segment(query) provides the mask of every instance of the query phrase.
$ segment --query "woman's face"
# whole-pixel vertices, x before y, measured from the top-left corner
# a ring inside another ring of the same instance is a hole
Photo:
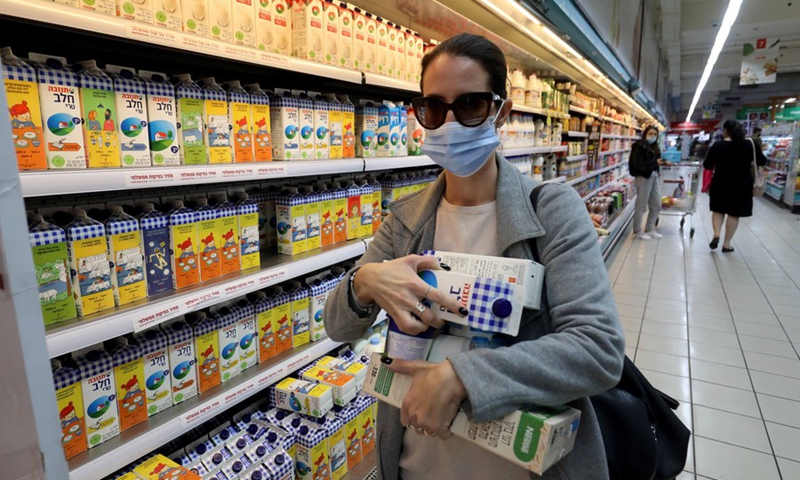
[[[645,140],[647,140],[649,144],[653,145],[656,141],[658,136],[658,132],[654,129],[648,129],[645,135]]]
[[[459,96],[467,93],[484,92],[491,91],[489,75],[476,61],[466,57],[458,57],[447,55],[439,55],[426,68],[422,83],[423,95],[438,97],[445,102],[449,103],[454,101]],[[510,102],[506,102],[509,108],[504,108],[496,123],[499,127],[503,123],[510,107]],[[445,122],[455,122],[456,120],[452,111],[448,111]],[[490,115],[494,115],[497,111],[493,105]]]

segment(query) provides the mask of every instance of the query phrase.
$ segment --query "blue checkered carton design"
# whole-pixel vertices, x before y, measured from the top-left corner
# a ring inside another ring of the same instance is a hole
[[[195,217],[198,222],[213,220],[219,218],[219,213],[217,208],[207,205],[195,209]]]
[[[170,236],[167,216],[159,211],[152,210],[141,214],[140,219],[142,247],[145,263],[148,296],[172,290],[173,281],[172,277],[173,273],[171,267]]]
[[[19,59],[15,59],[14,63],[4,60],[2,63],[2,71],[3,75],[7,80],[28,82],[33,83],[37,83],[36,73],[35,69],[30,65]]]
[[[175,98],[175,87],[166,80],[158,82],[151,79],[141,79],[144,84],[145,90],[148,96],[168,97]]]
[[[29,229],[29,239],[31,247],[42,246],[66,242],[66,235],[63,229],[57,226],[44,221],[40,221],[32,225]]]
[[[272,452],[267,459],[264,464],[267,469],[271,474],[271,479],[280,480],[292,476],[295,468],[294,462],[292,458],[285,449],[281,448]]]
[[[196,85],[190,86],[178,85],[175,89],[175,93],[176,97],[181,98],[189,98],[193,99],[202,100],[205,98],[205,93],[203,89],[199,89]]]
[[[493,302],[499,298],[505,298],[511,300],[514,296],[514,290],[512,284],[489,278],[481,277],[476,277],[471,295],[470,312],[467,321],[470,326],[484,331],[493,332],[509,333],[508,330],[511,322],[506,318],[500,318],[493,314],[492,309]]]
[[[106,233],[104,225],[97,221],[87,217],[78,217],[65,228],[67,239],[71,242],[90,239],[98,237],[104,237]]]
[[[141,349],[142,356],[146,356],[159,351],[164,350],[168,347],[168,338],[157,326],[144,331],[133,334],[134,338],[139,345]]]
[[[92,72],[79,72],[79,81],[82,88],[99,90],[114,91],[114,84],[112,79],[104,73],[94,71]]]
[[[192,223],[196,222],[196,217],[194,211],[186,207],[179,207],[168,214],[169,221],[170,225],[183,225]]]
[[[249,199],[243,201],[236,205],[237,210],[240,215],[258,213],[258,204]]]
[[[232,103],[251,103],[251,96],[246,93],[233,91],[227,91],[227,100]]]
[[[85,355],[78,356],[75,360],[80,370],[81,377],[84,379],[88,379],[110,371],[113,369],[114,363],[112,357],[106,352],[100,349],[93,350]]]
[[[116,92],[128,93],[142,96],[146,95],[146,88],[144,82],[140,79],[138,77],[126,78],[120,74],[114,73],[108,73],[113,83],[114,88]]]
[[[265,105],[270,106],[270,99],[268,95],[264,93],[255,93],[251,92],[249,96],[250,98],[250,102],[255,105]]]
[[[185,321],[175,321],[163,327],[164,332],[170,345],[174,345],[189,341],[193,338],[193,330]]]
[[[217,86],[212,86],[214,87],[204,89],[204,98],[207,100],[219,101],[223,101],[223,102],[227,101],[227,97],[226,92]]]
[[[74,366],[69,365],[65,360],[59,368],[53,368],[52,370],[55,389],[57,391],[72,385],[78,382],[82,379],[80,370]]]
[[[139,346],[131,343],[125,344],[120,343],[112,349],[110,353],[112,357],[114,367],[118,367],[125,364],[135,361],[142,358],[143,354]]]
[[[214,317],[207,317],[192,324],[192,328],[195,337],[207,334],[218,329],[219,325],[217,319]]]
[[[245,300],[236,303],[235,307],[238,314],[238,320],[242,321],[246,319],[251,318],[255,315],[256,310],[254,306],[251,302]]]
[[[134,218],[124,214],[122,215],[113,217],[106,222],[106,229],[109,236],[139,231],[139,222]]]
[[[221,203],[216,206],[219,218],[235,216],[237,215],[237,207],[232,202],[226,201]]]
[[[46,85],[47,84],[70,87],[79,87],[79,81],[77,75],[73,72],[65,65],[60,68],[52,68],[45,63],[31,62],[31,64],[36,68],[37,72],[38,83]]]
[[[296,441],[298,445],[307,448],[312,448],[321,442],[325,441],[327,437],[327,433],[325,429],[317,426],[313,426],[306,424],[309,427],[307,433],[303,434],[302,430],[298,432]]]

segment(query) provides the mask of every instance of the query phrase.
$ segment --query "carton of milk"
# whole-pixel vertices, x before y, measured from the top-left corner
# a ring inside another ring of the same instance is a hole
[[[391,77],[396,77],[397,67],[398,69],[397,60],[397,33],[395,24],[385,19],[384,20],[387,30],[387,45],[389,51],[387,57],[387,68],[384,74]],[[379,35],[381,31],[379,25]]]
[[[293,348],[297,348],[310,342],[310,316],[309,312],[310,302],[310,289],[298,281],[288,281],[288,292],[291,299],[292,325],[292,340]]]
[[[315,365],[305,369],[302,375],[303,379],[314,382],[320,383],[331,387],[335,405],[344,406],[355,398],[357,391],[355,377],[352,376],[340,370],[333,370]]]
[[[111,355],[114,367],[114,374],[117,399],[117,405],[120,416],[120,431],[123,432],[147,420],[148,416],[148,408],[144,384],[146,379],[144,375],[144,363],[140,346],[126,337],[118,337],[106,342],[107,351]]]
[[[355,120],[356,156],[361,157],[376,157],[378,152],[377,146],[378,118],[378,107],[371,102],[364,100],[355,108]]]
[[[306,197],[298,192],[296,187],[288,187],[276,201],[277,248],[279,254],[290,255],[295,255],[308,252],[306,205]]]
[[[61,432],[61,443],[67,460],[87,450],[87,432],[85,422],[85,414],[81,385],[81,372],[70,358],[65,357],[61,359],[51,359],[51,366],[59,416]]]
[[[197,395],[198,389],[195,354],[193,340],[193,332],[190,326],[182,319],[178,319],[160,326],[167,337],[169,366],[172,374],[172,403],[176,405]]]
[[[300,160],[311,160],[315,158],[315,133],[314,110],[314,103],[308,95],[303,92],[296,90],[292,90],[293,96],[297,98],[298,105],[298,109],[300,156]]]
[[[334,244],[342,243],[347,241],[348,221],[348,198],[346,186],[338,182],[332,182],[329,187],[333,194],[333,204],[332,215],[334,219]]]
[[[181,164],[180,144],[178,138],[178,115],[174,88],[166,79],[166,75],[154,72],[140,70],[139,75],[144,83],[146,93],[149,143],[152,165],[157,166],[173,166]]]
[[[254,13],[255,47],[263,51],[274,52],[275,48],[275,39],[273,33],[273,11],[272,0],[254,0],[253,4],[255,8]]]
[[[292,296],[280,286],[276,286],[268,290],[271,299],[272,317],[274,320],[274,329],[276,333],[276,352],[279,354],[292,348]]]
[[[324,325],[323,316],[324,305],[330,290],[328,281],[324,279],[324,273],[314,277],[307,278],[306,282],[310,291],[310,300],[309,304],[310,312],[310,341],[319,341],[327,336]]]
[[[320,196],[313,186],[309,185],[301,185],[298,190],[304,194],[306,206],[306,236],[309,251],[321,248],[321,225]]]
[[[314,127],[314,149],[315,159],[319,160],[329,158],[330,154],[330,147],[329,143],[330,133],[329,110],[329,105],[322,95],[316,92],[308,92],[313,101]]]
[[[74,210],[74,220],[64,227],[66,233],[72,280],[72,287],[78,314],[83,316],[109,309],[114,308],[114,296],[106,242],[106,231],[103,224],[87,217],[84,210]]]
[[[145,274],[147,283],[147,295],[151,296],[172,290],[173,286],[171,263],[171,252],[168,219],[165,214],[154,209],[153,204],[145,202],[142,206],[142,212],[138,217],[141,230],[141,246],[144,257]]]
[[[364,15],[366,27],[365,64],[366,71],[378,73],[377,64],[378,60],[377,55],[378,46],[377,35],[377,25],[378,23],[375,16],[368,12],[365,12]]]
[[[425,131],[415,116],[413,106],[409,105],[406,109],[407,127],[406,131],[407,141],[407,155],[422,155],[422,146],[424,143]]]
[[[415,33],[414,37],[415,43],[415,53],[416,59],[414,73],[415,77],[413,79],[414,82],[420,82],[421,76],[421,69],[422,59],[425,53],[425,43],[421,37],[420,33]]]
[[[416,44],[415,33],[409,29],[405,29],[405,48],[404,71],[403,80],[411,82],[415,81],[416,63]]]
[[[114,0],[80,0],[80,8],[86,10],[93,11],[104,14],[114,16],[116,13],[116,6]]]
[[[194,208],[199,242],[198,249],[201,281],[205,282],[221,276],[221,228],[219,210],[214,206],[208,205],[206,197],[194,197],[192,205]]]
[[[116,16],[128,20],[133,20],[149,24],[154,24],[154,15],[151,0],[116,0]]]
[[[200,480],[200,476],[179,465],[173,461],[159,454],[152,457],[137,465],[134,469],[134,473],[140,478],[144,480],[158,480],[166,478],[174,480]]]
[[[340,46],[342,33],[340,32],[339,11],[338,2],[333,0],[324,0],[323,5],[323,56],[322,61],[327,64],[341,66],[339,61],[341,56]]]
[[[327,94],[326,96],[329,101],[329,114],[330,136],[329,135],[330,155],[330,159],[338,159],[343,157],[343,109],[341,104],[334,94]]]
[[[544,283],[545,270],[544,266],[530,260],[465,254],[441,251],[426,250],[421,254],[435,256],[440,262],[450,266],[452,272],[489,278],[518,285],[523,293],[522,298],[525,307],[539,310],[541,302],[541,295]]]
[[[353,63],[353,46],[354,12],[348,6],[346,2],[334,1],[338,4],[339,26],[339,45],[338,66],[349,69],[354,68]]]
[[[212,316],[207,316],[204,311],[190,313],[186,318],[192,328],[194,341],[194,349],[196,360],[199,392],[203,393],[214,387],[219,386],[221,382],[220,365],[219,327],[216,318]]]
[[[274,386],[269,388],[274,392],[275,403],[277,407],[285,410],[296,412],[318,418],[326,414],[333,406],[333,398],[331,389],[329,386],[292,378],[286,378]]]
[[[235,198],[238,223],[237,235],[240,254],[240,270],[245,270],[260,267],[260,262],[259,228],[258,221],[258,207],[257,203],[250,199],[246,193],[242,192]]]
[[[233,163],[250,163],[254,161],[253,136],[253,119],[250,96],[246,90],[242,87],[239,81],[230,81],[225,83],[225,87],[227,91],[227,98],[229,106],[229,116],[231,129],[230,133],[232,145]]]
[[[182,31],[182,14],[181,1],[189,1],[187,0],[153,0],[154,18],[154,24],[157,26],[173,30]]]
[[[86,168],[86,153],[82,128],[80,93],[78,77],[68,68],[66,58],[30,53],[29,56],[36,70],[42,117],[42,123],[48,128],[43,128],[46,151],[48,169],[67,169]]]
[[[307,480],[331,478],[331,473],[327,439],[327,431],[324,427],[311,422],[305,422],[300,428],[297,435],[297,456],[296,458],[297,478],[301,480]]]
[[[408,123],[406,108],[401,101],[397,106],[399,118],[399,141],[395,146],[393,143],[393,148],[396,152],[396,156],[406,156],[408,153],[408,137],[407,133]]]
[[[390,109],[390,126],[388,148],[389,146],[389,156],[393,157],[400,156],[401,148],[401,117],[400,113],[401,107],[393,102],[388,102]],[[406,153],[403,148],[403,154]],[[388,103],[385,100],[384,103]]]
[[[355,148],[356,142],[355,129],[355,107],[346,94],[339,97],[341,102],[342,116],[342,158],[355,158]]]
[[[273,24],[272,33],[274,45],[272,52],[287,55],[291,55],[293,51],[293,16],[294,2],[290,0],[269,0],[272,5],[272,14]]]
[[[299,107],[297,99],[292,97],[284,90],[277,89],[274,96],[270,96],[270,117],[272,129],[273,157],[274,160],[286,160],[291,161],[301,159],[299,137]]]
[[[406,64],[405,64],[407,55],[406,54],[407,35],[405,29],[398,25],[395,25],[396,35],[396,58],[395,63],[396,67],[394,77],[403,80],[405,79]]]
[[[272,306],[272,299],[267,297],[264,292],[255,292],[247,296],[251,301],[254,308],[257,333],[256,339],[257,343],[256,350],[258,363],[263,363],[273,357],[277,354],[275,342],[276,333],[275,324]]]
[[[181,158],[181,164],[208,164],[207,143],[204,122],[204,103],[205,95],[203,89],[191,79],[190,74],[182,74],[175,77],[175,91],[178,117],[177,123],[179,128],[178,135]]]
[[[144,364],[144,382],[148,408],[147,412],[148,416],[152,416],[171,407],[173,402],[171,393],[172,385],[168,352],[168,338],[159,328],[155,327],[138,333],[134,333],[133,337],[140,347]]]
[[[258,84],[252,84],[244,86],[250,95],[252,117],[251,124],[253,135],[253,153],[255,162],[267,162],[273,160],[270,108],[270,102],[268,94],[262,90]]]
[[[258,360],[257,349],[258,351],[258,332],[256,322],[256,313],[254,305],[245,298],[241,298],[235,305],[238,317],[237,322],[237,337],[239,341],[239,349],[240,369],[243,371],[257,364]]]
[[[205,139],[207,147],[208,163],[213,164],[231,163],[232,159],[230,131],[231,127],[228,100],[225,90],[216,82],[213,76],[198,81],[203,86],[204,98],[204,107]]]
[[[211,38],[227,43],[233,43],[233,27],[232,22],[233,18],[232,4],[232,0],[209,0],[210,13],[209,22]]]
[[[217,309],[214,314],[218,328],[218,352],[220,352],[220,377],[222,382],[227,382],[238,376],[241,370],[239,364],[239,345],[237,325],[238,317],[237,312],[228,306],[224,306]]]
[[[452,433],[535,473],[540,475],[573,450],[580,422],[581,412],[571,407],[560,406],[558,407],[535,407],[523,410],[518,410],[506,416],[490,422],[480,423],[472,422],[463,410],[459,410],[450,428]],[[393,372],[380,362],[380,354],[374,353],[372,357],[365,385],[365,392],[399,409],[411,383],[411,377]]]
[[[12,54],[10,47],[2,47],[0,51],[0,66],[4,79],[5,91],[9,109],[13,142],[19,170],[43,170],[47,168],[47,158],[45,152],[45,142],[41,112],[40,99],[36,76],[34,68]]]
[[[355,382],[356,390],[359,391],[363,388],[367,373],[367,367],[364,365],[357,362],[353,362],[340,358],[328,356],[324,356],[317,360],[316,365],[331,370],[340,371],[352,376],[355,378]]]
[[[111,356],[102,349],[102,344],[73,352],[72,356],[80,369],[83,402],[87,431],[86,435],[88,447],[90,449],[120,434],[120,427],[115,386],[114,366]]]
[[[390,142],[392,115],[394,104],[388,101],[383,101],[378,107],[378,125],[376,142],[377,140],[377,157],[390,157],[392,151]]]
[[[233,36],[233,43],[237,45],[241,45],[249,47],[256,47],[256,25],[255,16],[256,12],[253,0],[233,0],[232,6]],[[259,3],[258,0],[254,3]]]
[[[105,222],[109,260],[112,264],[114,271],[111,277],[114,293],[115,303],[119,306],[123,306],[147,297],[147,283],[145,279],[144,260],[141,245],[141,234],[138,220],[134,217],[125,213],[120,205],[111,207],[112,215]]]
[[[351,3],[347,3],[347,10],[352,13],[352,69],[370,71],[366,66],[367,34],[367,30],[366,17],[360,8]]]
[[[191,209],[184,207],[182,201],[176,201],[172,210],[167,214],[170,230],[170,242],[173,277],[173,288],[177,290],[201,283],[200,271],[198,267],[198,257],[197,253],[198,243],[198,235],[196,215]]]
[[[219,231],[218,239],[220,252],[220,267],[222,276],[240,271],[241,267],[241,255],[237,236],[238,226],[237,206],[227,200],[227,195],[220,194],[211,198],[211,203],[217,208]]]
[[[183,32],[209,38],[211,37],[209,13],[209,0],[181,0],[183,24]]]
[[[29,238],[33,256],[39,293],[39,299],[45,326],[50,325],[75,318],[77,315],[69,271],[66,238],[64,230],[43,220],[40,215],[34,215],[29,228]]]
[[[120,157],[122,167],[145,167],[151,165],[151,157],[149,145],[149,136],[147,106],[144,83],[136,77],[136,72],[132,69],[107,64],[106,68],[114,84],[118,124],[118,137],[120,141]]]
[[[323,248],[334,243],[334,222],[335,218],[333,210],[334,202],[334,193],[326,183],[319,183],[314,186],[318,190],[319,201],[320,223],[320,246]]]
[[[323,62],[323,40],[324,36],[323,17],[323,0],[294,0],[292,7],[292,31],[293,37],[292,41],[293,51],[293,56],[304,59]]]
[[[376,30],[376,46],[375,69],[377,74],[390,75],[390,70],[393,66],[393,58],[390,51],[389,26],[387,21],[380,17],[376,17],[374,21]]]
[[[107,74],[98,68],[94,60],[79,62],[82,69],[79,73],[79,80],[81,88],[84,139],[87,153],[87,164],[89,168],[96,168],[119,167],[121,163],[119,152],[119,139],[117,123],[117,114],[113,81]]]

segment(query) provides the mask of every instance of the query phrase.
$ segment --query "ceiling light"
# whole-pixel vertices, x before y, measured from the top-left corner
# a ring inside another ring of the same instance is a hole
[[[797,99],[795,98],[797,97],[792,97],[782,102],[785,103],[795,103]]]
[[[738,15],[743,0],[730,0],[719,31],[699,83],[685,121],[689,122],[694,111],[698,103],[703,90],[710,76],[716,62],[730,32],[730,30]]]

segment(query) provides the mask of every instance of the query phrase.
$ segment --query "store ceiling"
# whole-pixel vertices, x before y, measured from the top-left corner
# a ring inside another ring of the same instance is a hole
[[[767,103],[779,92],[800,91],[796,75],[786,75],[793,72],[800,72],[800,0],[745,0],[698,105],[711,101],[746,103]],[[718,28],[728,4],[728,0],[660,0],[662,11],[662,39],[670,62],[670,79],[673,95],[680,91],[680,104],[672,106],[679,112],[675,118],[680,119],[685,117],[717,34]],[[731,92],[731,86],[737,87],[744,43],[766,37],[779,37],[781,41],[780,57],[778,67],[778,85],[751,86]],[[739,100],[726,100],[727,96]]]

